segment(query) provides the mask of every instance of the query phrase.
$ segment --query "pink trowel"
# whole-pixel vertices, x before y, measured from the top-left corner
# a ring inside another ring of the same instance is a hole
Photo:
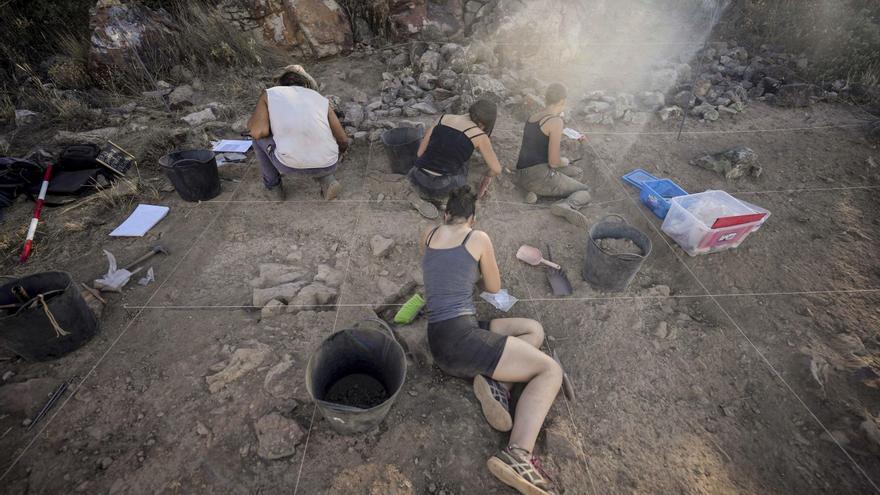
[[[522,245],[516,253],[516,258],[533,266],[537,266],[543,264],[552,268],[558,269],[562,268],[559,265],[545,259],[539,249],[528,245]]]

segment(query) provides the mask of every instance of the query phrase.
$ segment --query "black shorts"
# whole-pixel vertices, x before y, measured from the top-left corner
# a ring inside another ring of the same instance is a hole
[[[427,332],[429,345],[434,360],[441,369],[448,374],[463,378],[472,378],[478,375],[492,376],[504,350],[507,337],[488,331],[490,321],[478,322],[474,315],[465,315],[442,321],[428,324]]]

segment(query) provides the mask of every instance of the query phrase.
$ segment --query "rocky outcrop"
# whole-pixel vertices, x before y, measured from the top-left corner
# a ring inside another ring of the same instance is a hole
[[[305,56],[322,58],[350,51],[353,47],[353,35],[350,21],[344,9],[334,0],[299,0],[295,2],[279,0],[252,0],[250,5],[252,18],[257,20],[265,39],[277,46],[291,50]]]
[[[132,54],[147,44],[173,34],[173,23],[168,13],[162,10],[154,11],[136,4],[124,4],[119,0],[99,0],[90,11],[89,27],[91,32],[88,61],[90,70],[99,76],[110,72],[112,68],[128,65]]]

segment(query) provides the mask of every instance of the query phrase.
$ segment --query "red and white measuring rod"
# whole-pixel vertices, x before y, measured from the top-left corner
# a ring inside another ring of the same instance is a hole
[[[21,263],[26,263],[33,249],[33,241],[41,215],[50,180],[51,180],[53,169],[53,165],[50,164],[46,169],[39,195],[37,199],[33,215],[27,234],[25,245],[20,258]]]

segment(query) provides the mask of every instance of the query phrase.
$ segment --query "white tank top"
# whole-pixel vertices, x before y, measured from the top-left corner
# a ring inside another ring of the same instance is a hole
[[[329,101],[317,92],[306,88],[294,86],[280,86],[267,89],[267,99],[271,129],[275,144],[275,157],[289,168],[302,169],[327,168],[338,162],[338,145],[332,134],[328,119]]]

